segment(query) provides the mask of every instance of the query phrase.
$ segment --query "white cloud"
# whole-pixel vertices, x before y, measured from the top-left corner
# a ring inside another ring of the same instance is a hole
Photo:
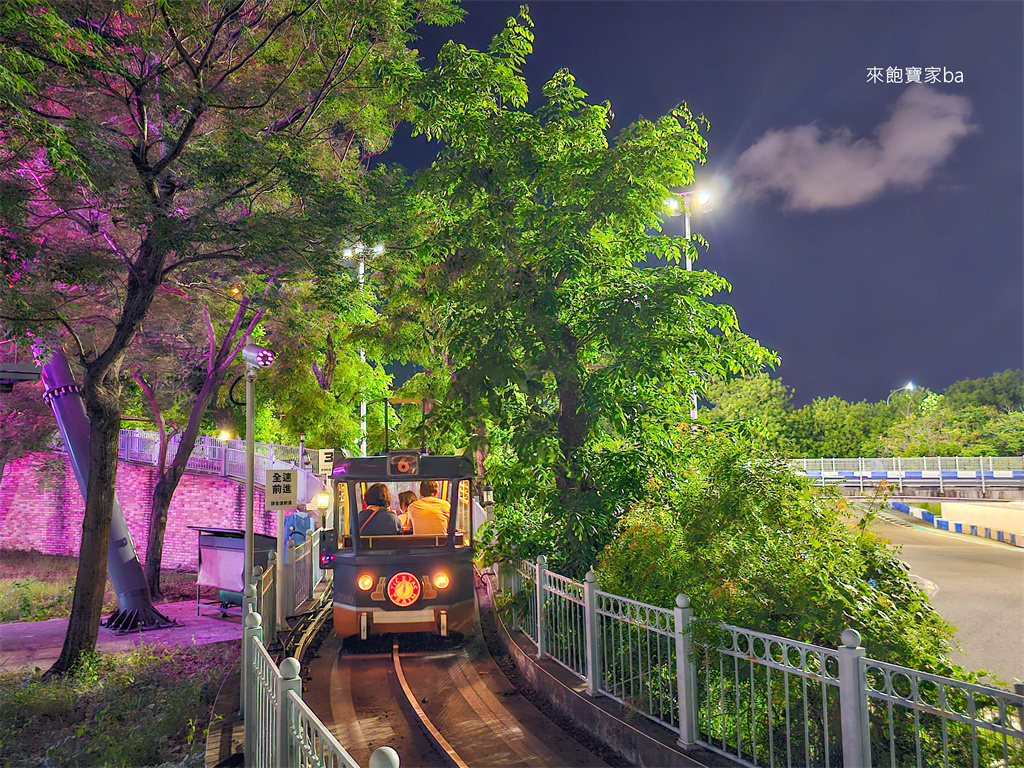
[[[774,192],[783,194],[786,209],[807,211],[856,205],[875,198],[888,188],[919,189],[949,157],[958,141],[978,128],[967,121],[972,107],[966,97],[941,93],[916,83],[904,91],[891,110],[891,118],[876,128],[872,136],[855,140],[851,131],[846,127],[826,132],[814,124],[767,132],[739,157],[731,173],[744,197],[758,197]]]

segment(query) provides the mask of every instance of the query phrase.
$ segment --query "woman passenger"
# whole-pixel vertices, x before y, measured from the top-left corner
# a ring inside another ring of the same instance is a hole
[[[363,536],[396,535],[402,533],[402,522],[398,515],[390,508],[391,497],[388,487],[382,483],[375,483],[367,489],[364,499],[366,508],[359,513],[359,534]]]
[[[412,533],[412,522],[408,512],[408,508],[411,503],[417,499],[415,492],[407,490],[400,493],[398,498],[401,511],[399,515],[402,522],[403,533]]]

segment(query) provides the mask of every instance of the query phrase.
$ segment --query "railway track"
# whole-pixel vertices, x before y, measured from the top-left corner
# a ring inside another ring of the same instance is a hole
[[[606,766],[603,761],[555,725],[520,694],[492,660],[479,633],[460,648],[400,651],[396,646],[391,653],[360,654],[344,649],[339,638],[331,635],[308,667],[311,685],[303,697],[359,764],[366,765],[371,752],[379,746],[391,746],[399,752],[403,767],[432,766],[485,768],[489,766],[527,766],[531,767]]]

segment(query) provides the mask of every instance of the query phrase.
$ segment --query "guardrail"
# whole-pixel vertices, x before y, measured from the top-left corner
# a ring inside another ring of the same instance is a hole
[[[190,472],[211,474],[242,480],[246,478],[246,452],[245,441],[240,439],[228,440],[202,435],[197,440],[185,468]],[[159,452],[159,432],[134,429],[121,429],[119,433],[118,455],[122,460],[156,465]],[[293,466],[297,467],[299,462],[299,447],[258,442],[254,444],[255,484],[262,486],[266,470]],[[302,451],[305,455],[305,468],[314,474],[318,474],[319,451],[306,448]],[[176,455],[180,442],[180,433],[171,437],[168,443],[167,460],[172,460]]]
[[[858,485],[861,489],[884,481],[898,485],[902,493],[905,485],[913,487],[938,487],[942,493],[946,486],[980,486],[983,493],[990,487],[1021,487],[1024,483],[1024,457],[987,457],[879,457],[791,459],[790,464],[794,469],[821,484]]]
[[[677,733],[680,747],[702,746],[747,766],[782,765],[910,768],[914,766],[1024,766],[1024,683],[1013,692],[952,679],[868,658],[857,630],[845,629],[838,648],[827,648],[724,624],[713,625],[714,640],[700,645],[692,638],[694,615],[686,595],[678,595],[673,611],[600,591],[592,571],[580,583],[546,570],[543,555],[535,562],[499,563],[498,584],[512,613],[512,623],[535,642],[539,659],[548,657],[585,681],[590,695],[605,694]]]
[[[245,720],[245,765],[251,768],[280,768],[285,765],[306,768],[361,768],[317,716],[302,699],[301,664],[296,658],[288,657],[276,666],[264,645],[262,616],[249,605],[244,618],[243,645],[243,688]],[[397,753],[391,747],[380,747],[371,754],[369,764],[377,768],[399,768],[400,762]]]

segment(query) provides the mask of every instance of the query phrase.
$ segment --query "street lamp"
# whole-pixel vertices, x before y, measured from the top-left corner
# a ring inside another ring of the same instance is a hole
[[[691,206],[695,205],[696,209],[702,212],[709,212],[711,208],[712,197],[710,192],[706,190],[691,190],[676,193],[664,203],[671,217],[683,216],[684,239],[689,243],[691,236]],[[697,391],[690,391],[690,413],[691,421],[697,421]],[[687,273],[692,271],[692,261],[687,248],[685,265]],[[679,198],[683,198],[681,204]]]
[[[910,392],[914,391],[915,387],[914,383],[910,380],[907,384],[891,391],[888,396],[886,400],[886,404],[888,405],[893,394],[896,394],[897,392],[906,391]]]
[[[274,360],[274,352],[255,344],[247,344],[241,352],[246,365],[245,377],[246,387],[246,523],[244,543],[244,584],[249,585],[252,581],[253,564],[254,520],[254,419],[255,383],[258,369],[269,366]]]

